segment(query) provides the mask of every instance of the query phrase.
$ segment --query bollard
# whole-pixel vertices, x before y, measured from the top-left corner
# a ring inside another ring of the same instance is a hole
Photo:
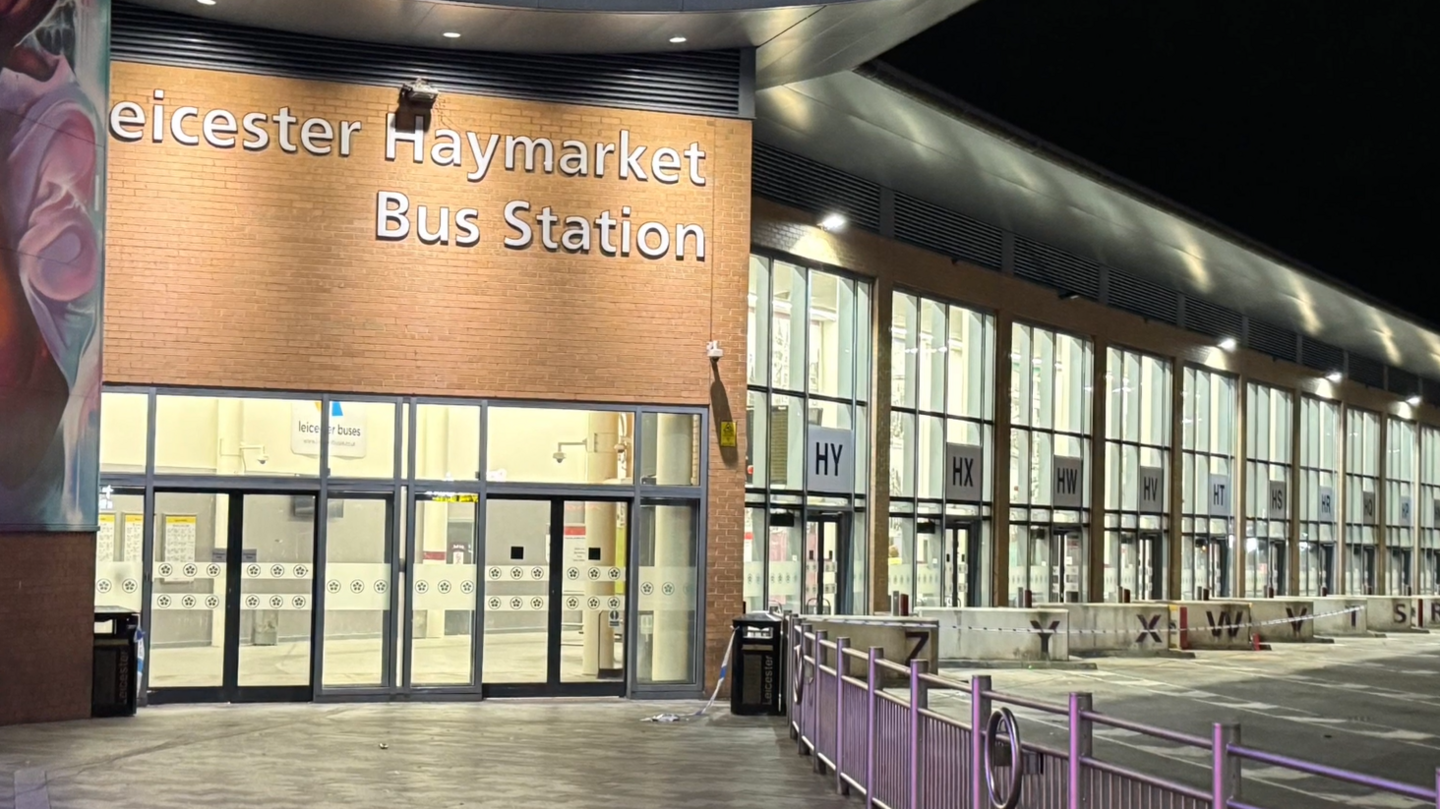
[[[1214,723],[1213,730],[1212,772],[1212,809],[1229,809],[1230,801],[1241,796],[1241,759],[1229,755],[1229,745],[1240,744],[1240,727],[1236,724]]]
[[[984,694],[992,689],[990,676],[976,675],[971,678],[970,778],[970,807],[985,807],[990,805],[990,797],[985,776],[985,731],[991,708],[989,698]]]
[[[1068,795],[1066,809],[1089,809],[1089,786],[1082,759],[1093,755],[1093,730],[1091,721],[1083,717],[1082,713],[1092,710],[1093,698],[1090,693],[1071,693],[1069,703]]]

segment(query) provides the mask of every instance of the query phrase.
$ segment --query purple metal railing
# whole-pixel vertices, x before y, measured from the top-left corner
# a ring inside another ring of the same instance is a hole
[[[883,649],[851,650],[848,639],[828,640],[824,632],[809,631],[798,617],[787,615],[788,699],[791,732],[800,753],[814,755],[816,771],[833,773],[838,791],[863,795],[867,809],[990,809],[1004,805],[993,801],[991,781],[1001,796],[1013,785],[1020,789],[1016,809],[1286,809],[1247,803],[1242,799],[1242,761],[1246,760],[1421,801],[1440,809],[1440,768],[1434,785],[1418,786],[1365,775],[1242,746],[1238,725],[1215,724],[1209,739],[1094,712],[1089,694],[1072,694],[1066,706],[994,691],[989,676],[974,676],[968,683],[927,672],[923,661],[902,666],[885,659]],[[1113,727],[1204,752],[1211,759],[1209,788],[1199,789],[1102,760],[1093,753],[1093,726]],[[1009,706],[1065,718],[1068,741],[1065,751],[1019,740],[1020,755],[1013,757],[1005,729],[986,745],[995,710]],[[969,693],[969,722],[932,709],[929,698],[937,691]],[[1012,762],[1019,760],[1018,777]]]

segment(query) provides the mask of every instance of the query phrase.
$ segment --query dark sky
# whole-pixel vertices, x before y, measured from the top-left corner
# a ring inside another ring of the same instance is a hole
[[[1440,0],[983,0],[889,53],[883,60],[1032,133],[1420,317],[1440,324],[1440,294],[1421,294],[1440,287],[1434,280],[1440,168]]]

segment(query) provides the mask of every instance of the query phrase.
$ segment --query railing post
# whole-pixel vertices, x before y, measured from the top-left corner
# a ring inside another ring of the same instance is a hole
[[[909,806],[913,809],[918,809],[921,805],[920,795],[921,781],[921,744],[920,721],[921,711],[928,708],[928,686],[922,678],[928,669],[928,660],[912,660],[910,666],[910,722],[908,738],[909,752]]]
[[[1083,717],[1082,713],[1092,711],[1093,699],[1091,693],[1071,693],[1069,701],[1068,800],[1066,809],[1087,809],[1090,804],[1089,783],[1083,763],[1083,759],[1093,754],[1093,727],[1091,721]]]
[[[1229,753],[1229,747],[1240,743],[1240,728],[1238,724],[1215,723],[1213,727],[1212,778],[1212,809],[1229,809],[1229,800],[1240,797],[1241,775],[1241,760]]]
[[[1436,805],[1437,809],[1440,809],[1440,768],[1437,768],[1436,773],[1435,785],[1436,793]]]
[[[842,795],[849,795],[849,789],[843,777],[844,767],[844,758],[845,720],[846,714],[844,696],[844,680],[847,661],[845,651],[850,647],[851,639],[841,637],[836,640],[836,685],[835,702],[836,708],[834,765],[837,791]]]
[[[805,738],[806,721],[810,710],[809,704],[813,697],[805,686],[807,646],[814,641],[809,632],[810,624],[800,624],[796,664],[796,689],[794,693],[798,695],[795,713],[797,730],[797,752],[801,755],[806,755]]]
[[[820,710],[821,701],[819,697],[821,678],[820,668],[823,664],[825,650],[824,643],[828,636],[827,632],[823,630],[817,630],[814,634],[814,677],[811,683],[811,714],[812,718],[811,729],[813,736],[811,740],[812,747],[813,771],[823,775],[825,765],[821,758],[819,748],[821,731]]]
[[[865,673],[865,724],[866,728],[865,739],[865,809],[872,809],[875,805],[875,708],[880,699],[877,695],[880,691],[880,660],[885,657],[885,650],[878,646],[870,646],[870,658]]]
[[[990,712],[990,699],[984,694],[992,689],[991,678],[987,675],[976,675],[971,677],[971,706],[970,761],[970,806],[974,809],[982,809],[990,804],[988,789],[985,776],[984,735]]]

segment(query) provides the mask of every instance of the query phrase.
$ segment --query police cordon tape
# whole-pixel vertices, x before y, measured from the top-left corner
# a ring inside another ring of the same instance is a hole
[[[1290,616],[1285,618],[1249,622],[1238,624],[1222,624],[1214,625],[1207,623],[1202,625],[1179,627],[1172,625],[1171,629],[1212,632],[1291,624],[1323,618],[1335,617],[1366,610],[1364,605],[1331,612]],[[968,630],[990,632],[1035,634],[1056,634],[1059,630],[1057,621],[1050,627],[1035,625],[1026,628],[1014,627],[960,626],[961,631]],[[1073,634],[1134,634],[1134,629],[1106,629],[1068,628],[1064,631]],[[1225,610],[1222,616],[1230,611]]]

